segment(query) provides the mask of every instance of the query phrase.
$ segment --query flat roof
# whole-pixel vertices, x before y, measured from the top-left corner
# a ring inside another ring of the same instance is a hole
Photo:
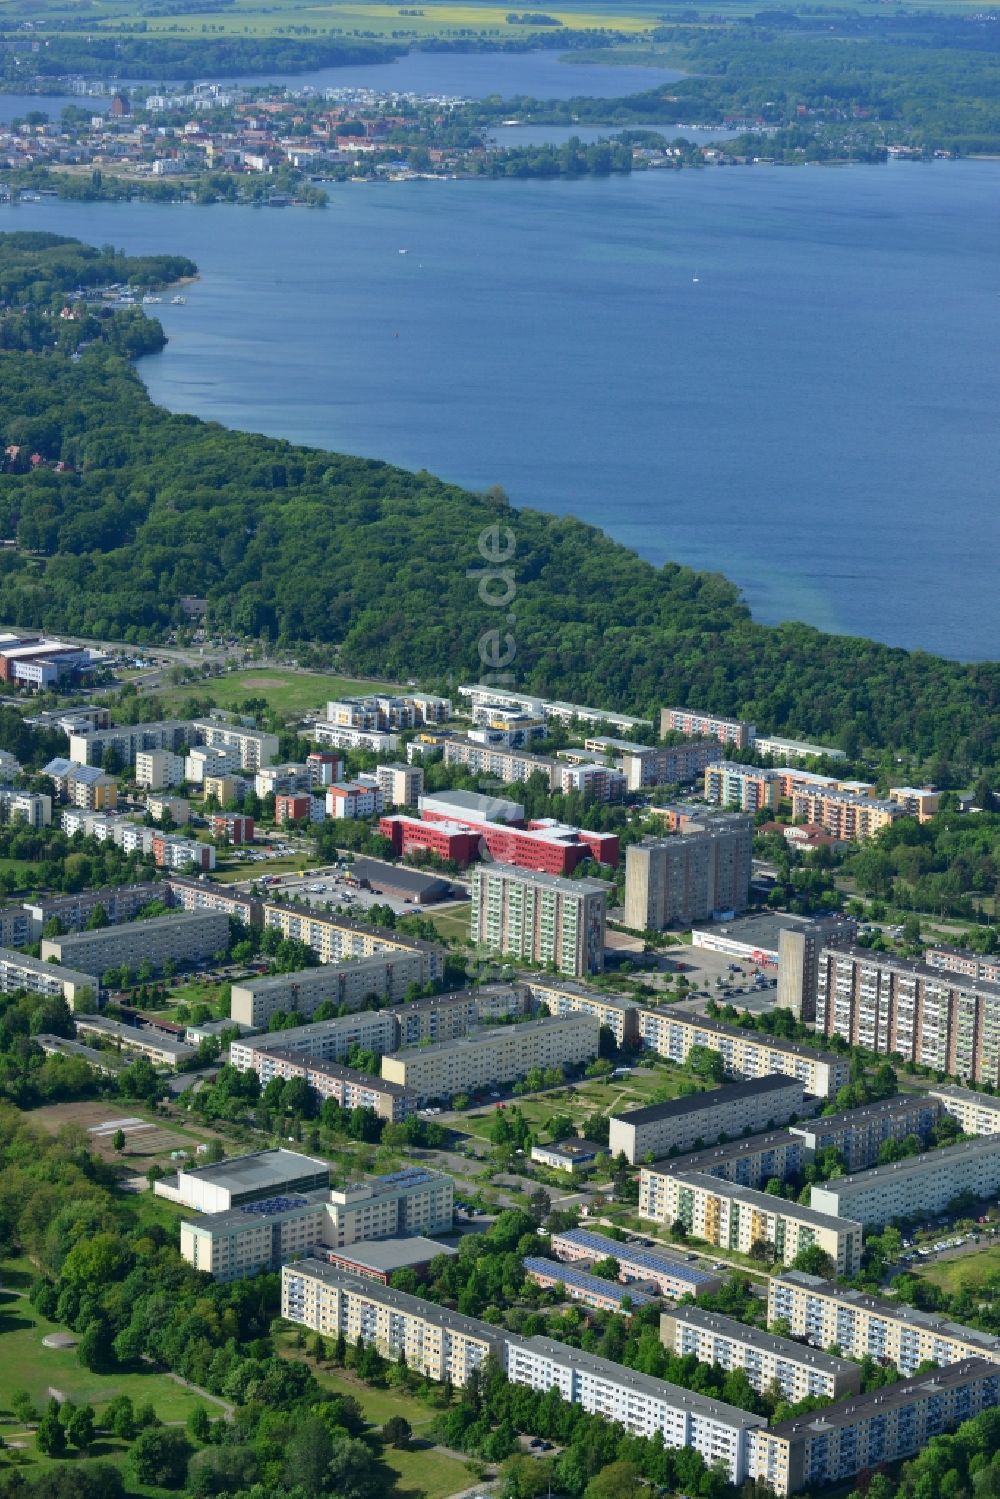
[[[802,1087],[801,1081],[784,1074],[769,1074],[761,1078],[725,1084],[702,1092],[682,1096],[663,1102],[612,1115],[612,1121],[639,1126],[671,1118],[682,1118],[689,1114],[704,1111],[746,1098],[750,1098]]]
[[[602,894],[606,896],[612,892],[614,887],[609,883],[586,878],[574,879],[538,871],[527,870],[521,867],[500,862],[476,866],[474,876],[495,874],[568,894],[578,893],[587,894]]]
[[[440,891],[445,894],[450,888],[450,880],[442,876],[429,874],[400,865],[392,865],[365,858],[355,858],[350,870],[358,876],[400,889],[424,893]]]
[[[1000,996],[1000,984],[975,977],[965,975],[957,971],[917,960],[879,952],[873,949],[857,946],[847,946],[830,949],[831,956],[843,957],[854,961],[871,963],[879,967],[907,973],[927,981],[936,983],[946,989],[953,989],[980,994],[995,1000]]]
[[[929,1333],[979,1346],[1000,1356],[1000,1337],[950,1320],[937,1314],[922,1311],[907,1304],[886,1298],[876,1297],[850,1288],[838,1286],[834,1283],[802,1271],[786,1270],[778,1273],[774,1278],[774,1283],[789,1282],[807,1291],[836,1301],[846,1306],[919,1328]]]
[[[509,1036],[514,1032],[521,1035],[543,1028],[551,1028],[590,1019],[596,1022],[596,1018],[575,1013],[564,1016],[545,1016],[521,1023],[515,1027],[507,1026],[482,1027],[459,1036],[427,1045],[415,1044],[397,1050],[390,1055],[411,1059],[417,1056],[431,1056],[447,1051],[468,1049],[494,1041],[503,1036]]]
[[[745,1042],[831,1065],[844,1066],[848,1059],[836,1052],[814,1049],[801,1043],[773,1036],[743,1027],[714,1020],[675,1005],[660,1007],[645,1007],[643,1012],[669,1019],[676,1019],[684,1023],[718,1035],[741,1039]]]
[[[606,992],[583,984],[540,973],[528,973],[520,976],[518,980],[532,992],[541,991],[577,996],[613,1008],[624,1010],[633,1010],[639,1008],[638,1002],[624,995]]]
[[[444,952],[441,944],[420,938],[402,934],[348,917],[315,912],[310,909],[268,899],[261,904],[265,917],[271,912],[328,927],[374,937],[391,946],[415,951]]]
[[[304,1071],[317,1073],[330,1078],[352,1083],[379,1093],[400,1098],[410,1097],[408,1090],[401,1085],[343,1065],[338,1062],[316,1059],[301,1051],[279,1046],[259,1048],[261,1055],[302,1068]]]
[[[314,1258],[283,1266],[283,1279],[299,1274],[360,1296],[372,1302],[425,1320],[436,1326],[483,1341],[499,1352],[507,1335],[496,1327],[458,1312],[360,1276]]]
[[[602,1234],[583,1229],[572,1229],[552,1235],[552,1243],[564,1242],[590,1251],[600,1258],[612,1257],[619,1261],[648,1271],[652,1274],[669,1274],[696,1287],[716,1282],[719,1278],[714,1272],[709,1272],[687,1262],[673,1257],[668,1253],[661,1253],[612,1239]]]
[[[838,1215],[822,1213],[807,1206],[699,1172],[680,1172],[677,1176],[700,1189],[735,1199],[768,1213],[776,1213],[825,1229],[857,1229],[860,1235],[863,1226],[858,1222]]]
[[[137,922],[120,923],[96,930],[69,933],[50,939],[63,945],[86,946],[123,933],[152,932],[166,929],[191,926],[210,920],[216,920],[226,914],[206,907],[193,910],[181,909]]]
[[[501,796],[492,796],[466,790],[457,789],[423,793],[418,797],[418,810],[446,810],[450,807],[464,810],[491,821],[523,819],[525,810],[523,804],[512,799]]]
[[[600,1153],[607,1153],[609,1147],[578,1137],[557,1143],[537,1144],[532,1149],[548,1151],[570,1160],[586,1155],[592,1155]]]
[[[772,1426],[768,1434],[785,1440],[818,1435],[868,1419],[885,1411],[894,1410],[975,1379],[997,1374],[997,1364],[985,1359],[970,1357],[929,1373],[919,1374],[847,1401],[835,1403],[809,1415],[788,1420]]]
[[[34,958],[15,949],[0,948],[0,964],[22,969],[26,973],[58,979],[61,982],[72,982],[97,988],[97,981],[94,975],[71,969],[65,966]]]
[[[258,1190],[273,1185],[276,1189],[290,1181],[322,1172],[329,1177],[330,1163],[298,1153],[278,1148],[248,1153],[216,1163],[182,1169],[178,1174],[185,1178],[196,1177],[213,1185],[234,1190]]]
[[[528,1256],[523,1261],[523,1267],[527,1273],[536,1273],[552,1277],[568,1287],[573,1286],[597,1295],[605,1295],[618,1301],[627,1296],[635,1306],[649,1305],[657,1298],[618,1282],[612,1282],[586,1272],[571,1264],[567,1264],[546,1258]]]
[[[641,1169],[659,1174],[673,1175],[679,1172],[701,1172],[712,1174],[711,1167],[733,1159],[771,1150],[797,1146],[801,1149],[801,1144],[790,1128],[782,1130],[767,1131],[729,1141],[724,1144],[712,1146],[672,1158],[662,1158]]]
[[[777,950],[781,931],[801,931],[811,926],[817,918],[800,916],[791,913],[769,912],[732,921],[714,924],[711,930],[715,934],[766,950]]]
[[[329,1195],[326,1190],[321,1189],[288,1195],[281,1195],[234,1207],[215,1213],[202,1214],[195,1218],[182,1220],[183,1224],[197,1232],[212,1234],[232,1229],[249,1231],[263,1222],[276,1223],[301,1216],[308,1211],[317,1212],[325,1207]]]
[[[669,1317],[686,1324],[716,1334],[770,1353],[821,1369],[831,1374],[845,1374],[857,1369],[858,1365],[850,1360],[821,1351],[720,1314],[689,1304],[679,1304],[664,1311],[660,1317]]]
[[[960,1102],[972,1103],[994,1112],[1000,1111],[1000,1096],[985,1094],[972,1089],[965,1088],[955,1085],[941,1085],[928,1089],[928,1096],[935,1098],[945,1097]]]
[[[74,1017],[77,1028],[86,1032],[91,1031],[121,1040],[123,1045],[139,1040],[166,1054],[174,1055],[179,1059],[191,1056],[197,1048],[151,1026],[134,1026],[115,1021],[98,1015],[81,1014]],[[91,978],[92,985],[97,981]]]
[[[421,1235],[408,1235],[391,1238],[358,1242],[336,1249],[331,1249],[330,1253],[340,1259],[380,1273],[392,1273],[396,1270],[427,1263],[439,1255],[454,1257],[457,1253],[456,1249]]]
[[[506,1333],[506,1341],[513,1346],[519,1346],[567,1367],[575,1368],[603,1379],[620,1388],[631,1388],[663,1402],[674,1408],[690,1410],[725,1425],[742,1429],[759,1428],[766,1425],[766,1419],[614,1362],[543,1336],[525,1338]]]
[[[861,1190],[901,1177],[922,1175],[935,1166],[947,1170],[952,1163],[984,1152],[1000,1154],[1000,1135],[971,1139],[889,1163],[874,1166],[850,1175],[844,1175],[814,1185],[820,1189],[836,1191],[857,1189]]]
[[[384,964],[388,960],[385,954],[376,953],[365,957],[346,957],[333,963],[235,982],[232,987],[255,994],[266,994],[271,991],[286,989],[289,983],[303,984],[313,980],[321,981],[350,967],[355,968]],[[312,1026],[295,1027],[294,1034],[301,1034],[327,1022],[317,1022]],[[357,1016],[332,1018],[336,1021]]]

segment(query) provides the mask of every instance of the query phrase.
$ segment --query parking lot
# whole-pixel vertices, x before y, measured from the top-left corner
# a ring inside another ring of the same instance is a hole
[[[270,896],[280,892],[283,898],[303,902],[319,912],[335,910],[338,906],[363,920],[373,904],[388,905],[397,915],[412,914],[419,909],[413,902],[391,897],[376,889],[361,889],[347,867],[327,866],[301,874],[287,874],[271,877],[263,876],[267,881],[266,889]]]

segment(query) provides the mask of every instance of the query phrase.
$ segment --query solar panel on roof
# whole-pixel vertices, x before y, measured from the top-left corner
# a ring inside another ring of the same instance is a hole
[[[619,1300],[627,1295],[634,1305],[646,1305],[654,1299],[647,1294],[584,1272],[569,1265],[564,1265],[544,1259],[529,1257],[524,1260],[525,1271],[535,1270],[546,1275],[557,1276],[562,1284],[598,1294],[615,1295]]]
[[[275,1197],[241,1205],[240,1211],[246,1214],[253,1214],[269,1216],[292,1209],[308,1205],[308,1200],[303,1197],[276,1196]]]
[[[686,1263],[639,1248],[634,1247],[585,1230],[575,1229],[558,1236],[568,1242],[593,1251],[602,1256],[611,1256],[659,1274],[668,1274],[694,1285],[716,1280],[713,1274]]]

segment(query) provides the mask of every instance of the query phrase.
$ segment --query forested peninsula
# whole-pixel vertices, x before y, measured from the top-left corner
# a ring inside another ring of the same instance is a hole
[[[657,569],[589,524],[512,506],[501,490],[473,494],[428,475],[235,431],[156,407],[113,336],[79,341],[61,310],[98,252],[56,235],[0,235],[0,295],[9,306],[0,321],[0,428],[6,456],[0,495],[0,618],[10,624],[141,642],[158,640],[182,619],[182,595],[204,596],[212,627],[294,648],[307,643],[330,648],[330,660],[360,674],[449,684],[483,672],[479,641],[490,630],[510,631],[517,650],[509,668],[519,686],[549,695],[647,713],[664,701],[689,701],[856,749],[876,745],[993,765],[1000,740],[1000,664],[965,665],[790,623],[774,628],[755,623],[731,582],[670,563]],[[513,533],[511,621],[480,598],[481,534],[497,524]],[[171,259],[153,265],[110,256],[117,279],[170,272]]]

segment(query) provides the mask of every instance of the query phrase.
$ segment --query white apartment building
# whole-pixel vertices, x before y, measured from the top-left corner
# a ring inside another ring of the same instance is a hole
[[[267,902],[262,907],[263,926],[281,931],[282,935],[303,941],[316,952],[322,963],[332,963],[351,958],[361,958],[393,953],[417,954],[421,959],[421,984],[443,977],[445,950],[440,944],[394,933],[386,929],[366,925],[349,917],[314,913],[309,910]]]
[[[438,1235],[451,1232],[454,1222],[454,1181],[449,1175],[421,1167],[409,1167],[387,1175],[379,1176],[329,1191],[327,1207],[329,1233],[325,1242],[332,1248],[342,1248],[358,1242],[404,1234]]]
[[[328,816],[338,819],[360,819],[380,814],[383,809],[383,795],[379,787],[359,783],[333,783],[326,790],[326,811]]]
[[[228,950],[230,937],[228,917],[219,911],[176,912],[178,913],[42,940],[41,959],[74,965],[84,972],[99,976],[109,969],[126,965],[135,970],[146,960],[158,971],[168,959],[176,962],[189,963],[212,957],[216,952]]]
[[[704,1047],[722,1054],[728,1076],[739,1078],[756,1078],[777,1072],[800,1079],[807,1093],[824,1098],[832,1097],[849,1082],[849,1060],[834,1053],[818,1051],[798,1043],[784,1041],[704,1017],[675,1005],[642,1009],[639,1015],[640,1038],[648,1048],[678,1063],[684,1063],[693,1045]]]
[[[455,1039],[382,1056],[381,1076],[404,1087],[422,1101],[449,1099],[455,1095],[521,1080],[534,1068],[573,1067],[595,1059],[598,1053],[600,1025],[595,1017],[581,1013],[562,1017],[551,1016],[517,1025],[474,1031]]]
[[[377,754],[394,752],[399,746],[399,734],[351,727],[345,724],[318,721],[311,724],[308,730],[308,737],[318,744],[337,749],[363,749]]]
[[[123,767],[132,766],[139,752],[165,749],[174,752],[199,737],[191,723],[178,720],[165,720],[160,722],[117,726],[105,729],[95,729],[85,733],[70,733],[69,738],[69,759],[78,764],[100,766],[109,750],[113,751]]]
[[[807,1161],[807,1154],[801,1139],[789,1130],[779,1130],[735,1139],[721,1145],[711,1145],[701,1150],[640,1167],[639,1216],[656,1217],[651,1205],[657,1201],[660,1187],[654,1179],[660,1175],[697,1172],[716,1177],[755,1189],[764,1188],[773,1177],[783,1181],[800,1175]]]
[[[985,1094],[956,1086],[943,1085],[929,1090],[928,1098],[937,1102],[943,1111],[957,1120],[963,1133],[982,1137],[1000,1134],[1000,1097]]]
[[[227,776],[232,772],[240,769],[240,755],[237,747],[209,746],[199,745],[190,749],[184,760],[184,780],[201,786],[208,777],[215,779]]]
[[[535,1001],[546,1008],[550,1014],[559,1015],[582,1012],[596,1016],[601,1024],[611,1030],[619,1047],[629,1048],[638,1044],[639,1034],[638,1023],[639,1007],[636,1001],[624,996],[605,993],[565,979],[552,978],[539,974],[530,973],[523,976],[523,983]]]
[[[312,768],[303,763],[288,763],[280,765],[263,766],[257,770],[254,779],[254,788],[257,795],[262,798],[270,795],[304,793],[310,792],[315,784],[315,774]]]
[[[626,732],[639,727],[652,728],[651,720],[628,715],[603,708],[597,708],[518,693],[487,684],[460,685],[457,692],[473,710],[494,704],[500,705],[567,725],[576,722],[593,725],[604,725]]]
[[[441,744],[443,761],[446,766],[463,765],[475,774],[491,776],[506,786],[528,780],[536,772],[546,776],[551,790],[559,789],[561,784],[562,766],[555,758],[534,754],[526,750],[478,743],[466,736],[455,735],[444,739]]]
[[[753,1389],[761,1394],[777,1383],[788,1401],[794,1403],[811,1396],[836,1400],[859,1392],[861,1371],[857,1363],[803,1346],[785,1337],[779,1337],[720,1314],[687,1304],[675,1306],[660,1315],[660,1338],[665,1347],[677,1357],[694,1356],[700,1363],[717,1365],[727,1371],[744,1370]]]
[[[424,771],[422,767],[403,764],[379,764],[375,771],[378,788],[381,793],[384,806],[416,806],[424,788]]]
[[[943,1367],[970,1356],[982,1356],[1000,1365],[1000,1337],[950,1321],[940,1315],[920,1311],[902,1302],[868,1295],[800,1271],[784,1271],[768,1280],[768,1325],[787,1327],[793,1337],[804,1338],[816,1348],[836,1347],[842,1355],[853,1360],[871,1359],[890,1362],[906,1376],[914,1372],[922,1362],[932,1361]]]
[[[783,1125],[804,1109],[803,1083],[778,1073],[758,1079],[725,1085],[702,1092],[628,1111],[610,1118],[609,1153],[616,1160],[623,1153],[631,1165],[652,1158],[696,1149],[746,1133],[751,1134]]]
[[[982,1200],[994,1198],[1000,1186],[1000,1135],[961,1143],[835,1179],[811,1188],[810,1202],[817,1211],[852,1217],[866,1224],[884,1224],[899,1220],[920,1218],[942,1212],[958,1197],[967,1196]]]
[[[776,759],[784,764],[799,762],[809,758],[825,758],[832,761],[839,761],[847,758],[843,750],[811,742],[771,735],[762,736],[757,735],[753,744],[758,754]]]
[[[92,974],[32,958],[15,950],[0,948],[0,993],[9,994],[22,990],[64,999],[71,1010],[75,1008],[77,1000],[91,1000],[95,1006],[99,997],[99,983]]]
[[[575,880],[499,864],[477,866],[471,877],[471,936],[473,943],[536,964],[554,964],[558,972],[576,977],[599,972],[604,968],[606,905],[609,885],[589,879]]]
[[[700,1172],[650,1174],[648,1206],[644,1215],[668,1226],[679,1220],[693,1237],[747,1254],[759,1241],[773,1246],[777,1262],[789,1264],[801,1250],[815,1245],[829,1255],[838,1275],[853,1275],[860,1265],[862,1245],[862,1223],[828,1214]]]
[[[255,1070],[255,1054],[272,1046],[301,1055],[302,1059],[316,1062],[339,1061],[355,1046],[381,1054],[394,1048],[397,1028],[394,1014],[390,1010],[362,1011],[273,1033],[242,1037],[230,1042],[229,1061],[238,1070]]]
[[[255,771],[269,764],[278,755],[279,743],[277,735],[212,718],[194,721],[192,727],[206,746],[237,750],[239,757],[238,768]]]
[[[137,786],[150,790],[158,790],[177,787],[183,784],[185,777],[185,758],[167,750],[144,750],[137,753],[135,761],[135,779]]]
[[[397,950],[376,953],[364,958],[350,958],[317,967],[255,979],[233,985],[231,989],[231,1019],[256,1030],[267,1026],[272,1016],[280,1011],[295,1012],[308,1019],[322,1003],[329,1003],[357,1012],[371,995],[400,1000],[412,983],[422,984],[424,967],[420,953]]]
[[[52,800],[49,795],[42,793],[34,793],[7,786],[0,786],[0,822],[6,823],[23,822],[29,827],[36,830],[51,825]]]

